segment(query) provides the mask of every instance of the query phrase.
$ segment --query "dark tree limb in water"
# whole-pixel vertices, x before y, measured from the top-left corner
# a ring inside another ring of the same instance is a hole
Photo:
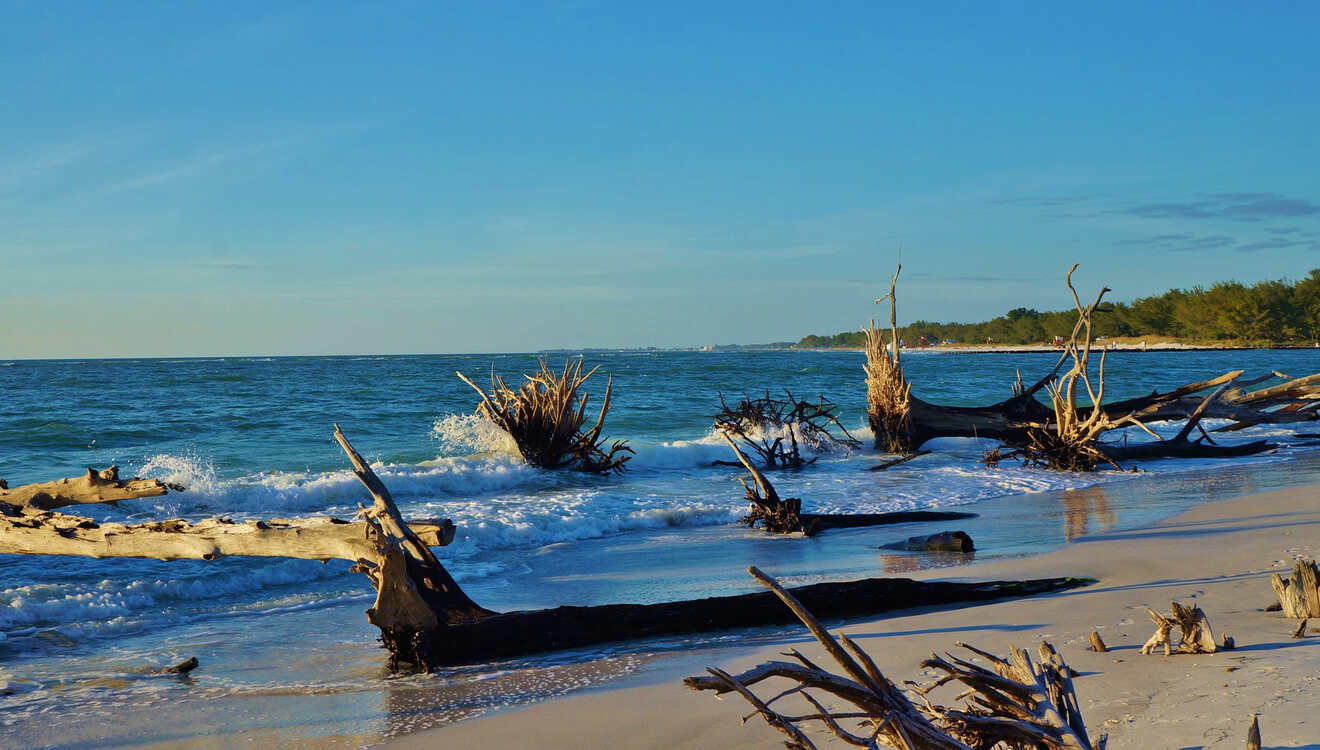
[[[961,519],[975,517],[974,513],[922,511],[913,511],[872,514],[813,514],[801,512],[801,498],[781,498],[771,482],[742,452],[728,435],[724,434],[724,438],[734,451],[740,463],[751,474],[752,484],[740,478],[750,507],[748,514],[740,522],[752,528],[759,524],[767,531],[786,534],[802,532],[807,537],[831,528],[850,528],[913,522]]]
[[[931,450],[918,450],[906,455],[883,461],[874,466],[868,468],[869,471],[882,471],[900,465],[917,458],[930,454]]]
[[[719,394],[721,410],[714,418],[716,430],[736,439],[749,450],[757,454],[766,469],[799,468],[816,460],[802,458],[799,442],[805,443],[813,449],[843,448],[850,449],[859,447],[860,443],[844,428],[835,415],[837,406],[822,395],[814,402],[798,399],[785,389],[786,399],[771,398],[768,389],[763,396],[753,399],[747,395],[733,408],[728,407],[723,394]],[[830,427],[837,429],[842,435],[835,435]]]
[[[477,412],[511,435],[525,461],[534,466],[553,469],[569,467],[592,473],[622,472],[634,451],[623,441],[615,441],[607,450],[602,432],[606,415],[611,405],[612,377],[608,380],[598,417],[592,426],[587,426],[586,410],[589,394],[581,388],[599,369],[599,365],[582,375],[583,361],[579,358],[576,362],[566,361],[562,374],[550,371],[544,359],[539,362],[539,373],[524,376],[525,382],[517,389],[509,388],[502,377],[492,372],[489,394],[460,372],[455,373],[482,397]]]

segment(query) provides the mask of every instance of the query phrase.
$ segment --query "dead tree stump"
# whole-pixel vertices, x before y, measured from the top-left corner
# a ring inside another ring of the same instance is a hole
[[[1319,578],[1316,561],[1308,559],[1300,559],[1295,562],[1290,578],[1285,579],[1277,573],[1272,574],[1271,583],[1283,614],[1290,619],[1301,619],[1320,617],[1320,587],[1317,582]]]
[[[1204,654],[1215,653],[1219,648],[1207,617],[1198,606],[1188,606],[1172,601],[1172,616],[1165,616],[1147,607],[1146,610],[1157,627],[1156,631],[1141,649],[1141,654],[1150,654],[1162,646],[1166,656],[1176,653],[1185,654]],[[1175,649],[1171,641],[1171,631],[1176,626],[1180,631],[1180,640]]]

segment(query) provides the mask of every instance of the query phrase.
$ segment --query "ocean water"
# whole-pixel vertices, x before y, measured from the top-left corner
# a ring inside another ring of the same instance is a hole
[[[482,383],[493,369],[510,379],[535,367],[536,355],[504,355],[22,361],[0,363],[0,474],[14,487],[118,463],[124,476],[136,474],[184,484],[187,491],[77,513],[121,521],[224,515],[237,519],[329,514],[349,518],[366,496],[330,434],[336,421],[386,482],[406,516],[453,518],[460,531],[439,556],[476,600],[494,609],[667,600],[752,590],[744,567],[756,564],[792,583],[882,575],[1043,551],[1091,530],[1141,524],[1205,500],[1319,481],[1320,455],[1288,426],[1265,426],[1227,435],[1225,443],[1268,436],[1285,444],[1276,452],[1240,461],[1154,461],[1138,473],[1061,474],[1010,466],[988,471],[977,460],[992,443],[970,439],[933,441],[934,453],[881,473],[865,471],[877,458],[870,450],[824,452],[805,470],[771,475],[782,495],[801,496],[809,511],[879,511],[955,507],[982,514],[961,524],[979,543],[974,557],[880,551],[885,543],[942,529],[913,525],[829,532],[811,540],[768,536],[736,525],[745,508],[736,470],[710,465],[731,455],[710,429],[718,398],[787,388],[800,398],[824,395],[837,403],[842,422],[869,447],[860,352],[591,352],[586,360],[603,368],[589,389],[597,405],[608,373],[614,376],[614,402],[606,432],[638,450],[626,474],[606,477],[533,469],[521,463],[506,435],[472,415],[477,396],[453,374],[458,369]],[[636,675],[666,653],[730,647],[766,633],[629,644],[414,676],[390,677],[364,614],[372,590],[342,562],[257,559],[164,562],[0,556],[0,746],[66,746],[188,743],[201,735],[218,744],[350,746]],[[1238,369],[1306,374],[1320,371],[1320,350],[1114,353],[1108,360],[1107,394],[1116,400]],[[912,352],[903,361],[916,395],[933,402],[973,405],[1004,399],[1018,370],[1028,382],[1054,364],[1055,355]],[[195,654],[203,666],[188,678],[154,676],[152,670]],[[175,720],[164,724],[151,718],[167,706]]]

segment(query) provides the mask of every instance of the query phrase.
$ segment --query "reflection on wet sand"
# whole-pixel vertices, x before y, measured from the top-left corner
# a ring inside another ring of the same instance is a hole
[[[1065,511],[1064,528],[1065,539],[1070,541],[1089,532],[1092,515],[1099,521],[1101,530],[1109,530],[1117,522],[1117,517],[1110,509],[1108,498],[1102,486],[1094,486],[1081,489],[1063,491],[1062,496]]]
[[[972,564],[975,560],[975,552],[914,552],[907,554],[881,553],[879,557],[885,573],[890,574],[909,573],[934,568],[951,567]]]
[[[655,657],[649,653],[607,655],[590,661],[553,664],[537,664],[535,660],[521,664],[509,663],[506,669],[491,669],[491,665],[460,669],[429,675],[414,675],[384,680],[385,736],[396,736],[469,719],[502,707],[532,703],[562,695],[629,674]]]

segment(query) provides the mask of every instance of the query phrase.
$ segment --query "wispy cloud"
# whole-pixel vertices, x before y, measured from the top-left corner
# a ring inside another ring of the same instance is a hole
[[[1220,219],[1253,222],[1269,219],[1306,217],[1320,214],[1320,205],[1307,200],[1271,193],[1220,193],[1206,195],[1202,199],[1184,202],[1167,202],[1139,204],[1120,209],[1120,213],[1151,219],[1180,219],[1187,220]]]
[[[1032,207],[1053,207],[1070,206],[1089,202],[1105,196],[1095,192],[1094,194],[1064,194],[1052,196],[1026,196],[988,200],[991,205],[1016,205]]]
[[[203,261],[187,264],[193,268],[211,270],[234,271],[266,270],[276,267],[272,264],[268,264],[240,261]]]
[[[1201,251],[1229,247],[1237,243],[1237,238],[1227,235],[1220,234],[1212,235],[1196,235],[1188,233],[1169,233],[1140,238],[1134,238],[1122,240],[1115,242],[1115,246],[1125,246],[1146,247],[1175,252]]]
[[[107,187],[107,191],[112,192],[145,188],[173,181],[202,175],[226,163],[258,151],[251,148],[246,149],[220,149],[198,154],[162,169],[118,182]]]
[[[258,134],[239,143],[222,142],[199,148],[190,154],[158,166],[151,171],[114,182],[103,189],[107,192],[138,190],[195,178],[200,178],[224,169],[236,171],[269,166],[279,154],[293,153],[304,147],[326,142],[347,133],[368,127],[363,123],[347,122],[288,128],[281,132]]]
[[[1239,252],[1255,252],[1263,250],[1280,249],[1308,244],[1300,240],[1281,239],[1272,239],[1245,244],[1237,246],[1235,250]]]

